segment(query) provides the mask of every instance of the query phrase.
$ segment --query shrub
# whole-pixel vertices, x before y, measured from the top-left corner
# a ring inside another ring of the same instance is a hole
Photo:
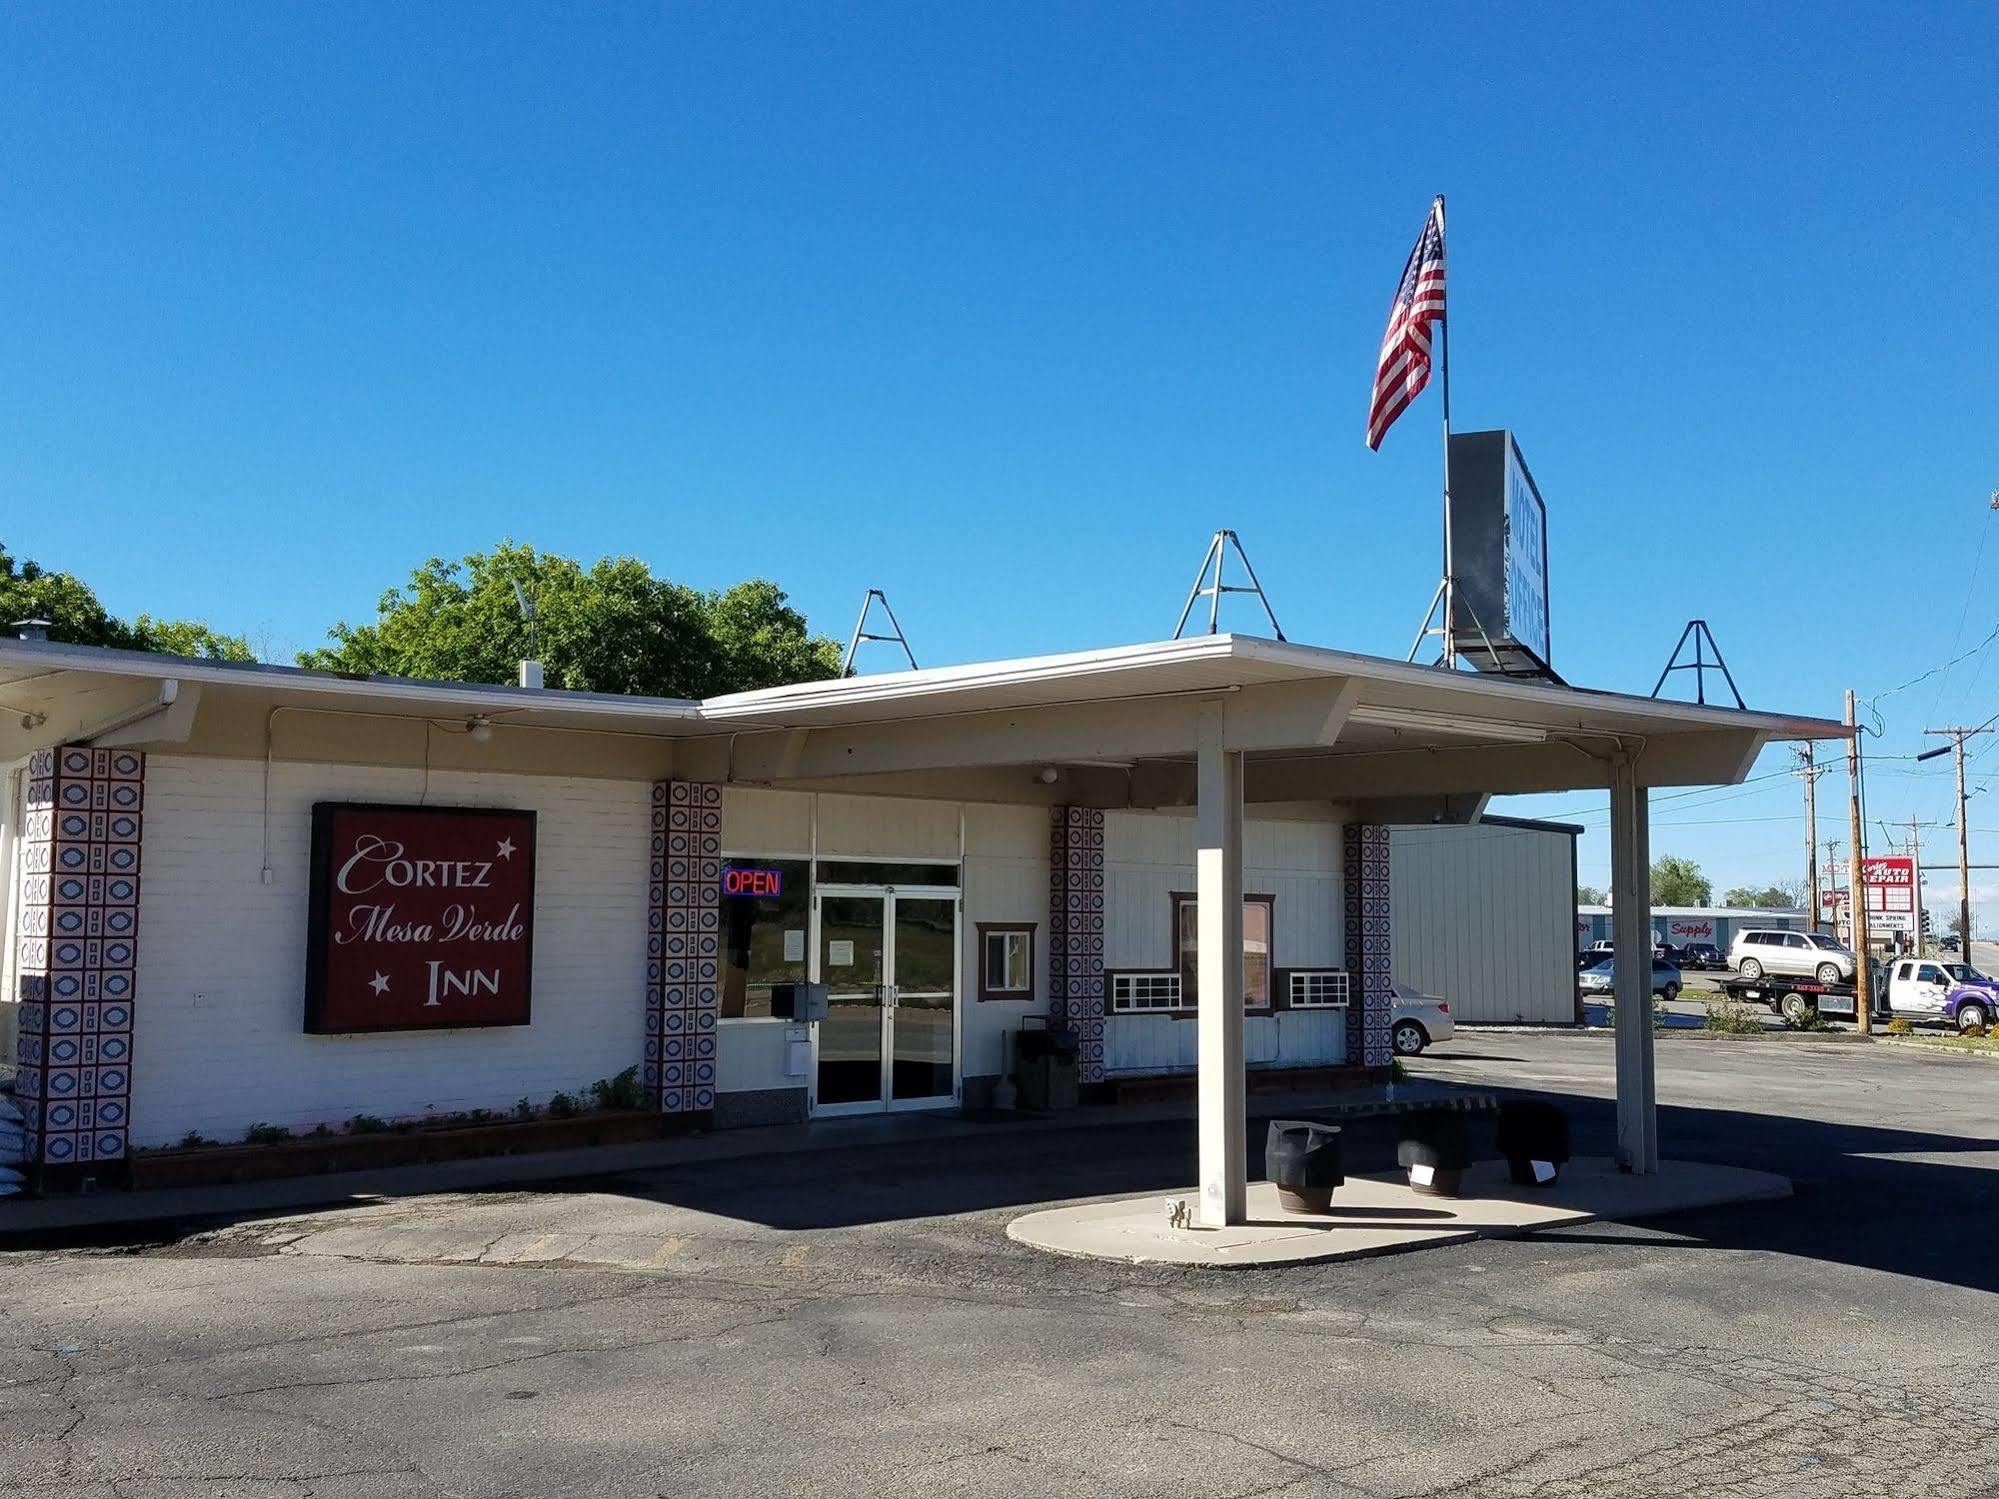
[[[333,1131],[326,1123],[320,1122],[307,1132],[307,1138],[316,1139],[324,1139],[332,1137]]]
[[[216,1143],[203,1136],[197,1131],[190,1130],[183,1138],[180,1143],[180,1148],[187,1149],[195,1149]]]
[[[1911,1022],[1903,1017],[1896,1017],[1890,1020],[1886,1028],[1889,1035],[1904,1036],[1913,1034],[1914,1028]]]
[[[367,1114],[357,1114],[348,1123],[348,1133],[356,1135],[365,1135],[387,1132],[389,1128],[388,1124],[378,1116]]]
[[[1763,1030],[1763,1025],[1747,1004],[1737,1000],[1724,998],[1709,1004],[1703,1027],[1708,1031],[1734,1035],[1757,1034]]]
[[[245,1133],[245,1143],[255,1145],[268,1145],[282,1143],[292,1138],[290,1129],[261,1122],[251,1126]]]
[[[578,1101],[566,1092],[559,1092],[551,1098],[548,1107],[548,1112],[551,1118],[571,1118],[580,1112]]]
[[[1793,1020],[1788,1014],[1784,1019],[1785,1028],[1799,1032],[1826,1032],[1833,1029],[1832,1024],[1815,1006],[1807,1008],[1801,1020]]]
[[[1959,1033],[1961,1037],[1976,1038],[1985,1037],[1988,1033],[1988,1028],[1980,1024],[1975,1024],[1961,1029]]]
[[[533,1120],[536,1114],[536,1109],[528,1097],[522,1096],[514,1107],[513,1114],[516,1119],[524,1122]]]
[[[638,1069],[636,1065],[624,1069],[612,1079],[599,1079],[591,1085],[590,1090],[597,1108],[605,1110],[643,1110],[647,1105],[645,1091],[638,1078]]]

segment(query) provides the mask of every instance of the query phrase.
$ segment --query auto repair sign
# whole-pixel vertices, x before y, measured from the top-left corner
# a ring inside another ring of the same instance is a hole
[[[310,1034],[528,1024],[530,1015],[536,814],[530,811],[322,803],[313,808],[312,869],[307,961],[305,1030]]]
[[[1915,859],[1905,856],[1876,856],[1861,860],[1861,880],[1869,927],[1882,931],[1909,932],[1914,931],[1916,882]]]
[[[1666,936],[1668,940],[1680,943],[1695,942],[1712,942],[1714,938],[1714,922],[1710,919],[1669,919],[1666,924]]]

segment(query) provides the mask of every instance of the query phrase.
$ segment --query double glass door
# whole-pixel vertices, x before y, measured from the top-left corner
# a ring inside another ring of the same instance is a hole
[[[827,1015],[817,1026],[814,1109],[823,1114],[949,1104],[955,1093],[958,967],[958,891],[939,887],[906,888],[821,885],[815,911],[819,975],[827,989]]]

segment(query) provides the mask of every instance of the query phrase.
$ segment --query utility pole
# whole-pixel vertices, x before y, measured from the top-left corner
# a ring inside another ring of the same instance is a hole
[[[1993,731],[1989,726],[1966,727],[1951,726],[1937,729],[1926,728],[1923,733],[1948,738],[1950,743],[1920,754],[1917,758],[1920,762],[1948,752],[1954,752],[1956,788],[1956,816],[1958,835],[1958,860],[1960,879],[1959,923],[1961,928],[1962,948],[1961,957],[1967,963],[1971,961],[1971,919],[1969,893],[1969,869],[1965,774],[1965,742],[1968,738]],[[1999,492],[1994,493],[1995,508],[1999,508]]]
[[[1919,836],[1920,828],[1939,826],[1934,820],[1920,821],[1913,816],[1904,823],[1893,824],[1895,828],[1907,827],[1909,831],[1907,847],[1913,864],[1913,912],[1914,928],[1912,946],[1915,957],[1926,956],[1924,948],[1924,908],[1921,879],[1921,852]],[[1889,825],[1885,821],[1881,824],[1885,833]]]
[[[1824,875],[1825,884],[1823,888],[1824,894],[1836,896],[1838,885],[1837,851],[1842,845],[1842,840],[1828,837],[1822,844],[1825,852]],[[1833,902],[1834,912],[1832,922],[1833,934],[1838,935],[1837,904],[1836,898]]]
[[[1862,882],[1862,863],[1864,852],[1864,830],[1861,811],[1861,782],[1859,736],[1856,727],[1856,703],[1853,689],[1845,692],[1845,722],[1850,731],[1847,754],[1849,779],[1850,827],[1849,901],[1855,958],[1855,1010],[1858,1031],[1871,1035],[1873,998],[1865,901]]]
[[[1810,740],[1794,748],[1801,762],[1791,773],[1801,778],[1804,790],[1808,901],[1808,930],[1819,931],[1821,916],[1820,886],[1818,877],[1816,823],[1816,782],[1819,776],[1830,770],[1831,766],[1820,766],[1815,763],[1814,746]]]

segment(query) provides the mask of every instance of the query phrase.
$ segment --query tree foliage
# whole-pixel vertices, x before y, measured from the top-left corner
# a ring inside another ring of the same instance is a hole
[[[330,646],[300,654],[300,665],[344,672],[494,683],[515,681],[518,661],[530,655],[529,630],[514,591],[517,583],[534,602],[536,650],[550,687],[667,697],[700,698],[835,676],[840,662],[838,642],[809,634],[804,618],[775,584],[757,578],[720,592],[704,592],[654,576],[647,564],[633,557],[604,558],[587,568],[576,560],[505,540],[492,550],[453,561],[433,557],[413,572],[408,583],[383,594],[373,623],[335,625]]]
[[[1804,906],[1809,898],[1802,888],[1802,882],[1782,882],[1764,887],[1736,887],[1726,891],[1721,904],[1732,907],[1797,909]]]
[[[1655,906],[1707,906],[1712,902],[1712,885],[1694,861],[1680,856],[1664,855],[1654,861],[1650,871],[1650,903]]]
[[[1584,884],[1577,884],[1576,889],[1576,901],[1578,905],[1600,905],[1605,903],[1606,892],[1602,889]]]
[[[143,613],[127,624],[109,613],[90,587],[71,573],[48,571],[33,560],[16,560],[0,543],[0,625],[28,619],[48,620],[48,638],[65,643],[148,651],[201,658],[245,661],[255,659],[245,637],[220,634],[201,621],[161,620]]]

